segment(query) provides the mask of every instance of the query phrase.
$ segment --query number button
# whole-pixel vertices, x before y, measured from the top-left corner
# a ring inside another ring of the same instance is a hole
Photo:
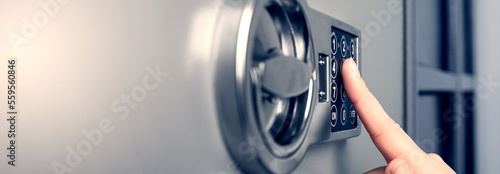
[[[333,55],[335,55],[337,51],[337,44],[338,46],[337,42],[337,38],[335,32],[332,32],[331,37],[331,51]]]
[[[332,91],[331,92],[331,98],[333,104],[337,99],[337,95],[338,97],[337,93],[338,93],[337,85],[332,79],[331,88]]]
[[[331,59],[331,72],[332,80],[336,78],[335,77],[337,76],[338,69],[337,62],[335,58]]]
[[[341,49],[341,53],[343,57],[345,57],[347,52],[347,49],[346,40],[345,36],[342,36],[340,45]]]
[[[345,125],[347,120],[346,116],[347,118],[347,114],[346,107],[344,106],[342,106],[341,113],[341,121],[342,125]]]
[[[350,44],[350,53],[352,58],[355,59],[356,55],[356,47],[355,43],[353,39],[351,39]]]

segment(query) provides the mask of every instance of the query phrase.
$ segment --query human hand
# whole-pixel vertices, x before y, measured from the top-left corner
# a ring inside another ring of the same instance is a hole
[[[400,126],[389,117],[377,100],[369,90],[360,75],[356,63],[351,59],[346,59],[342,66],[342,73],[343,81],[347,95],[352,102],[360,118],[368,132],[373,142],[385,159],[388,165],[371,170],[367,174],[376,174],[380,173],[393,174],[407,174],[450,173],[455,173],[443,160],[439,155],[431,153],[427,154],[417,146],[414,142],[404,131]]]

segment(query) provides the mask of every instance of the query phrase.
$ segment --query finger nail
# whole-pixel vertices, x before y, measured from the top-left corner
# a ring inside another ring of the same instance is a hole
[[[407,164],[408,163],[404,161],[394,167],[391,171],[391,174],[410,174],[410,172],[409,168]]]
[[[351,57],[349,62],[351,69],[351,70],[354,74],[355,75],[358,77],[360,77],[360,75],[357,65]]]

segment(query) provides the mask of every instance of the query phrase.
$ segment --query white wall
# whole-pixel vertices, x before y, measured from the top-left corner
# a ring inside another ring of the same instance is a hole
[[[475,1],[474,13],[475,37],[474,43],[475,47],[475,70],[477,74],[478,84],[477,82],[476,100],[475,125],[476,129],[475,136],[476,137],[475,152],[476,164],[475,162],[476,173],[498,173],[500,161],[500,138],[497,133],[500,133],[500,126],[497,125],[500,123],[500,68],[500,50],[498,41],[500,41],[500,21],[499,23],[500,12],[498,8],[500,5],[500,1],[487,0]]]

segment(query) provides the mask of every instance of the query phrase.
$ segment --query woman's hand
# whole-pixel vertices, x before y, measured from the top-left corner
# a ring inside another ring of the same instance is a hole
[[[369,90],[360,75],[356,64],[352,59],[348,59],[343,62],[342,71],[343,81],[347,95],[352,102],[360,118],[368,132],[372,140],[385,159],[388,165],[369,171],[369,174],[383,173],[390,174],[416,173],[417,174],[440,173],[455,173],[443,160],[438,154],[427,154],[417,146],[413,140],[408,136],[400,126],[389,117],[377,100]]]

